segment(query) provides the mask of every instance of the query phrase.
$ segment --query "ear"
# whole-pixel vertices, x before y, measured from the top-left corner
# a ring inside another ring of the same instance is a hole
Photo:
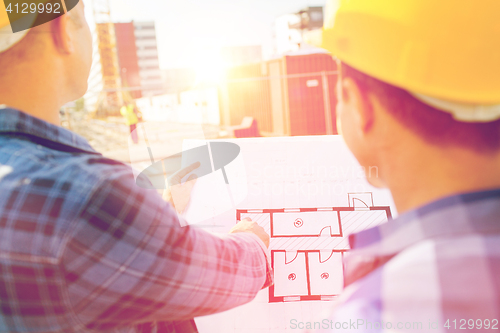
[[[354,80],[349,77],[346,77],[341,79],[342,89],[342,97],[344,105],[352,112],[354,112],[354,117],[358,125],[357,127],[365,134],[371,130],[373,126],[374,118],[373,105],[371,97],[368,93],[362,90],[355,80]]]
[[[52,26],[51,27],[54,44],[58,52],[62,54],[71,54],[75,52],[75,47],[74,42],[75,35],[73,30],[74,28],[71,22],[71,17],[69,16],[73,14],[69,12],[56,19],[51,22]]]

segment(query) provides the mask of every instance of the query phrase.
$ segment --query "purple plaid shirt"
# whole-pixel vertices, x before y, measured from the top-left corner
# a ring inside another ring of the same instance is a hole
[[[131,168],[119,162],[105,158],[93,150],[84,139],[71,132],[15,110],[0,106],[0,332],[82,332],[89,331],[112,332],[155,331],[176,332],[184,330],[166,321],[183,320],[229,309],[252,300],[258,291],[271,283],[270,270],[264,245],[256,236],[244,233],[218,236],[190,227],[180,227],[177,216],[155,191],[146,190],[136,185]],[[158,325],[150,324],[164,321]]]
[[[314,328],[314,323],[309,324],[317,332],[456,332],[499,332],[500,323],[500,189],[488,191],[464,194],[445,198],[405,214],[387,223],[351,236],[350,242],[353,249],[345,260],[345,282],[349,285],[331,313],[323,315]]]

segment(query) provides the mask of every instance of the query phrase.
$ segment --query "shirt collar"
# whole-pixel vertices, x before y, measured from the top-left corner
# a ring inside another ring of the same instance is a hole
[[[377,227],[360,232],[349,237],[351,247],[355,252],[383,256],[390,256],[424,239],[462,234],[500,232],[500,225],[497,220],[500,215],[500,189],[462,194],[444,198],[402,215],[397,218]]]
[[[23,135],[34,138],[37,143],[44,144],[42,142],[55,143],[59,146],[63,145],[63,150],[80,151],[91,153],[98,154],[83,137],[63,128],[49,123],[45,121],[27,114],[15,109],[9,108],[4,105],[0,105],[0,133],[7,133],[16,135]]]

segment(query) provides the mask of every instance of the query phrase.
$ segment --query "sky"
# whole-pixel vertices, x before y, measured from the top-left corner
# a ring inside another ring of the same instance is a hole
[[[325,5],[325,0],[109,0],[111,7],[113,22],[148,21],[155,21],[156,26],[160,63],[161,69],[191,67],[199,63],[205,54],[211,53],[223,46],[262,45],[264,57],[271,57],[273,47],[274,19],[281,15],[295,12],[308,6],[321,6]]]

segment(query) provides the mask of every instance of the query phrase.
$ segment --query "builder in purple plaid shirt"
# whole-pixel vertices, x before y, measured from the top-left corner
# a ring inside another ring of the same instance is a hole
[[[340,59],[337,117],[344,139],[360,163],[369,171],[368,179],[373,185],[390,188],[400,215],[397,219],[350,237],[351,251],[344,262],[346,291],[336,303],[336,308],[318,318],[317,323],[293,322],[292,328],[309,328],[319,332],[405,332],[498,331],[500,327],[500,46],[500,2],[489,0],[472,2],[449,0],[331,0],[323,34],[323,45]]]
[[[32,29],[28,34],[0,31],[0,105],[0,148],[0,332],[196,332],[192,318],[229,309],[252,300],[259,290],[271,283],[266,244],[268,237],[258,225],[248,221],[240,222],[228,236],[220,237],[189,227],[181,228],[175,211],[154,191],[149,191],[137,186],[130,167],[104,157],[92,149],[84,139],[59,126],[59,108],[65,103],[78,98],[86,91],[92,51],[92,41],[81,3],[67,15]]]

